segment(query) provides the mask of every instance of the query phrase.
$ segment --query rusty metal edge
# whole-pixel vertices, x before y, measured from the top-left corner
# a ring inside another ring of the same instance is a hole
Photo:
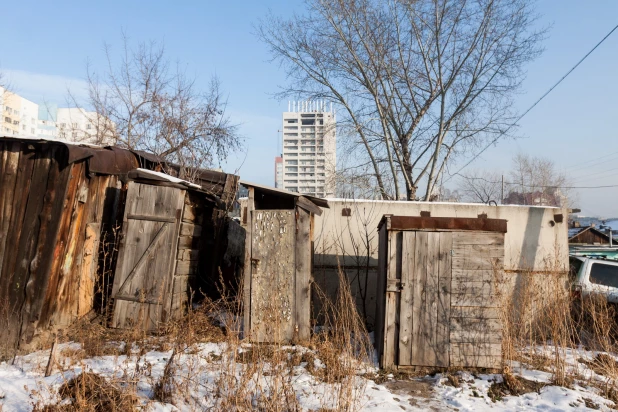
[[[478,231],[507,233],[507,220],[501,219],[469,218],[433,217],[403,216],[391,216],[390,221],[391,225],[389,230],[442,230],[465,231]]]

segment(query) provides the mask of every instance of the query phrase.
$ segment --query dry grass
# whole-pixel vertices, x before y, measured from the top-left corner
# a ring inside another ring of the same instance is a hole
[[[499,293],[500,305],[500,313],[503,329],[503,353],[505,361],[505,383],[496,389],[499,395],[505,387],[509,393],[517,392],[507,379],[514,361],[519,361],[535,369],[552,373],[552,383],[570,388],[574,381],[588,379],[585,383],[598,387],[602,395],[615,402],[618,400],[616,385],[618,381],[618,363],[611,355],[617,352],[618,327],[615,309],[603,296],[592,295],[581,298],[571,293],[568,275],[563,271],[557,253],[555,261],[547,263],[544,271],[537,273],[530,271],[517,274],[518,278],[515,283],[515,294]],[[602,352],[593,360],[580,359],[580,363],[604,377],[604,382],[583,376],[580,368],[567,362],[567,353],[576,351],[582,345],[584,349]],[[508,275],[496,270],[496,284],[508,284]]]
[[[57,392],[62,401],[55,404],[42,405],[38,403],[34,405],[33,411],[38,412],[90,412],[129,411],[133,410],[138,400],[134,388],[127,387],[126,381],[123,388],[119,382],[112,383],[99,375],[89,372],[84,372],[79,375],[71,379],[63,384]]]

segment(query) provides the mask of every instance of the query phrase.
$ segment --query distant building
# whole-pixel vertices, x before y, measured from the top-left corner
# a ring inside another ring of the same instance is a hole
[[[111,122],[98,115],[96,112],[88,112],[82,108],[59,108],[57,111],[57,119],[56,123],[58,134],[58,138],[73,142],[78,142],[104,144],[112,144]]]
[[[37,130],[38,105],[14,93],[8,91],[0,87],[0,104],[2,116],[0,123],[0,134],[7,136],[21,137],[30,136],[36,136]]]
[[[275,187],[278,188],[283,188],[283,159],[280,155],[275,158]]]
[[[95,112],[89,112],[82,108],[60,108],[54,103],[46,103],[39,105],[5,89],[0,87],[0,107],[2,115],[0,121],[0,135],[14,137],[36,137],[48,140],[61,140],[97,144],[113,144],[113,123]]]
[[[283,189],[318,197],[333,197],[335,186],[333,180],[336,161],[336,119],[331,105],[328,111],[324,102],[312,101],[289,102],[288,111],[283,113],[282,119],[283,123],[283,156]]]

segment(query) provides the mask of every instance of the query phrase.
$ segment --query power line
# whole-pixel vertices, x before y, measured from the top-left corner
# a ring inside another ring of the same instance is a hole
[[[504,184],[519,186],[530,188],[549,188],[572,189],[592,189],[609,188],[618,187],[618,184],[614,185],[587,186],[571,186],[549,185],[532,185],[520,183],[504,181]],[[457,172],[451,176],[458,175],[468,180],[481,180],[491,184],[502,184],[502,181],[491,181],[487,179],[480,177],[468,177]]]
[[[472,163],[477,158],[500,138],[507,133],[511,129],[526,115],[552,91],[571,73],[595,50],[615,31],[618,29],[618,25],[617,25],[602,39],[561,78],[546,92],[537,100],[521,115],[509,126],[495,138],[477,154],[453,175],[446,179],[447,182],[455,175]]]
[[[569,165],[569,170],[573,171],[583,169],[581,168],[590,167],[587,164],[600,161],[601,160],[605,159],[610,158],[618,154],[618,150],[617,152],[613,152],[609,154],[592,159],[582,162],[580,162]]]

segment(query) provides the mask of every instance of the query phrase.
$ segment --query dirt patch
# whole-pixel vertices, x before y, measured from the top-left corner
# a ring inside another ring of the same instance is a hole
[[[414,407],[427,406],[425,405],[420,405],[418,401],[424,402],[422,400],[433,399],[433,384],[434,383],[422,380],[390,380],[383,383],[384,386],[389,389],[389,391],[395,394],[412,397],[409,402]]]
[[[519,396],[528,393],[534,392],[539,393],[541,388],[543,388],[546,384],[526,379],[522,377],[513,375],[509,373],[505,373],[503,376],[503,381],[500,383],[494,382],[490,387],[488,391],[488,395],[493,402],[500,400],[505,396]]]

